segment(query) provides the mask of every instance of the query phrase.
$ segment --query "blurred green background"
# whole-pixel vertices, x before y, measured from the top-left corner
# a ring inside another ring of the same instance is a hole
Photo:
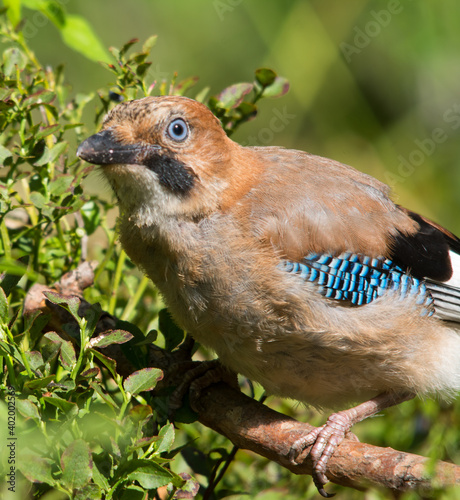
[[[435,1],[299,0],[206,0],[184,1],[60,0],[68,12],[81,15],[89,21],[106,47],[120,46],[131,38],[145,39],[152,34],[160,35],[153,52],[152,79],[169,80],[176,71],[180,79],[196,75],[201,81],[188,95],[193,97],[206,86],[213,95],[234,82],[252,81],[255,68],[267,66],[289,79],[292,88],[284,98],[262,101],[258,118],[239,129],[232,139],[247,145],[277,145],[305,150],[349,164],[392,185],[395,201],[435,220],[460,235],[460,43],[460,8],[454,0]],[[385,418],[372,419],[359,426],[360,440],[459,462],[460,458],[460,408],[437,403],[416,401],[385,412]],[[105,68],[66,47],[52,23],[35,11],[25,9],[25,33],[40,62],[54,66],[65,62],[67,79],[74,93],[95,91],[112,80]],[[310,478],[296,478],[264,460],[240,452],[225,486],[248,491],[266,500],[314,497]],[[190,439],[207,439],[215,445],[229,446],[224,439],[192,426],[184,429]],[[270,400],[269,404],[302,419],[311,419],[311,413],[296,405]],[[390,498],[384,493],[341,491],[342,498]],[[98,176],[92,176],[90,189],[107,196],[108,188]],[[325,416],[318,416],[315,423],[323,422]],[[454,492],[448,498],[460,498]]]
[[[139,0],[86,1],[62,0],[68,12],[81,15],[88,19],[105,46],[120,46],[130,38],[144,39],[153,34],[159,35],[150,72],[156,80],[168,79],[177,71],[180,78],[197,75],[201,83],[189,95],[209,85],[213,94],[232,83],[252,80],[254,68],[267,65],[289,79],[292,88],[286,97],[262,103],[258,119],[240,129],[233,139],[245,144],[276,145],[302,149],[352,165],[392,185],[396,201],[443,224],[456,233],[460,233],[460,170],[457,166],[460,162],[460,9],[454,0],[434,1],[298,0],[196,0],[192,2]],[[110,75],[100,66],[66,47],[52,24],[37,13],[26,9],[28,39],[42,63],[53,65],[65,62],[67,76],[75,92],[86,92],[98,89],[109,81]],[[276,120],[277,113],[284,118]]]

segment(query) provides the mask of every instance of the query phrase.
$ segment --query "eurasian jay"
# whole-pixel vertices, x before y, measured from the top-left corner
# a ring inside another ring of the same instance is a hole
[[[363,402],[357,406],[331,415],[326,424],[295,442],[290,458],[295,462],[305,448],[314,443],[311,451],[315,482],[323,496],[327,461],[353,424],[385,408],[418,395],[454,398],[460,389],[460,240],[441,226],[390,201],[388,186],[346,165],[301,151],[272,147],[242,147],[227,137],[219,121],[205,105],[181,96],[148,97],[117,105],[106,117],[101,131],[85,140],[78,148],[78,157],[100,166],[116,194],[120,210],[119,227],[121,244],[132,260],[155,282],[177,323],[199,342],[215,351],[223,365],[261,384],[269,394],[290,398],[318,407],[342,408],[347,404]]]

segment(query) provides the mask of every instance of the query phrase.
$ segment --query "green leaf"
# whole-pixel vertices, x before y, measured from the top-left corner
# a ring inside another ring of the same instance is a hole
[[[3,0],[3,5],[8,8],[7,13],[10,20],[13,26],[15,26],[20,22],[21,18],[21,0]]]
[[[37,405],[31,401],[27,399],[16,399],[16,406],[19,412],[23,417],[27,418],[31,418],[35,419],[40,420],[40,416]]]
[[[76,354],[73,345],[70,341],[62,340],[60,348],[60,355],[59,357],[63,367],[68,370],[72,370],[76,363]]]
[[[44,363],[43,358],[41,353],[37,351],[29,351],[25,353],[25,355],[29,363],[30,368],[33,370],[37,370],[43,367]]]
[[[58,177],[49,184],[49,189],[50,193],[56,196],[60,196],[68,190],[74,180],[74,176],[69,174],[63,174]]]
[[[80,53],[89,59],[96,62],[99,61],[110,62],[110,56],[106,49],[85,18],[81,16],[68,14],[66,18],[65,24],[61,31],[62,36],[65,43],[74,50]]]
[[[46,402],[60,409],[68,418],[72,418],[78,414],[78,405],[57,396],[53,395],[54,396],[42,396],[42,399]]]
[[[148,334],[143,338],[144,339],[135,343],[136,347],[144,345],[149,345],[153,343],[157,340],[158,336],[158,332],[156,330],[152,330],[148,332]]]
[[[253,118],[257,115],[257,107],[255,104],[243,101],[238,107],[238,110],[245,119],[245,120],[249,120]]]
[[[68,143],[64,141],[55,144],[51,149],[46,146],[43,155],[32,165],[37,166],[43,166],[47,164],[55,161],[57,157],[64,153],[64,152],[68,146]]]
[[[85,312],[85,317],[87,322],[86,327],[86,332],[88,338],[92,336],[97,326],[100,317],[102,313],[102,309],[100,303],[95,303],[90,306]]]
[[[150,36],[144,43],[142,47],[142,51],[146,53],[149,53],[156,43],[157,41],[158,36],[156,35],[152,35],[154,36]]]
[[[80,317],[78,312],[80,304],[80,299],[76,296],[65,296],[53,291],[45,291],[44,294],[50,302],[59,305],[71,313],[75,320],[78,322],[80,321]]]
[[[85,370],[80,373],[79,376],[83,378],[90,379],[95,377],[99,375],[100,374],[100,370],[99,367],[93,367]]]
[[[71,370],[74,366],[76,362],[76,357],[75,350],[71,342],[64,339],[55,332],[49,332],[44,335],[44,338],[48,339],[54,344],[59,344],[60,354],[60,360],[64,368]]]
[[[15,47],[11,47],[6,49],[3,53],[3,71],[6,76],[13,77],[16,72],[16,67],[20,70],[24,69],[27,63],[27,58],[24,53]]]
[[[109,51],[112,55],[117,62],[120,58],[120,50],[114,47],[109,47]],[[112,71],[116,74],[118,73],[118,67],[113,65],[112,63],[105,63],[102,61],[99,62],[103,64],[104,68],[105,67]]]
[[[167,485],[173,480],[175,474],[153,461],[145,460],[132,460],[127,463],[126,470],[122,470],[129,481],[138,481],[140,485],[147,489],[152,489]]]
[[[80,210],[83,220],[85,229],[88,235],[91,235],[94,231],[100,227],[101,218],[100,209],[99,205],[94,202],[96,201],[90,200],[83,205]]]
[[[165,346],[166,350],[171,351],[180,344],[184,341],[185,332],[176,325],[167,309],[162,309],[159,313],[159,328],[165,338]]]
[[[24,334],[28,334],[31,345],[34,345],[37,340],[43,335],[43,330],[49,321],[50,317],[50,313],[44,313],[39,310],[35,310],[35,311],[24,316]]]
[[[260,68],[255,71],[255,76],[257,81],[262,87],[266,87],[270,85],[274,82],[277,75],[274,71],[268,68]]]
[[[98,382],[91,382],[89,387],[93,388],[96,393],[97,393],[107,406],[115,410],[119,408],[119,407],[116,402],[112,399],[110,395],[104,392],[102,388]]]
[[[21,367],[23,364],[22,358],[20,353],[16,346],[7,342],[0,340],[0,354],[4,355],[8,355],[12,357]]]
[[[52,467],[54,463],[53,460],[35,455],[27,455],[21,454],[21,459],[18,463],[18,468],[21,472],[30,482],[37,483],[45,483],[51,485],[55,485],[56,483],[52,476]]]
[[[118,52],[118,54],[117,59],[118,59],[124,56],[132,46],[139,42],[139,39],[135,38],[133,38],[123,45],[121,49]],[[111,50],[115,50],[117,49],[113,49]]]
[[[37,281],[39,278],[39,274],[29,269],[25,266],[19,261],[6,259],[7,258],[0,258],[0,269],[4,272],[17,276],[22,276],[26,275],[33,281]]]
[[[194,499],[198,494],[200,487],[199,482],[188,473],[180,473],[179,475],[186,483],[178,489],[175,493],[174,497],[178,499]],[[221,489],[217,492],[217,498],[224,498],[224,496],[220,495]]]
[[[153,390],[155,387],[157,382],[163,378],[163,374],[162,370],[155,368],[145,368],[135,372],[125,379],[123,385],[126,391],[134,395],[140,394],[140,392]]]
[[[194,99],[199,102],[203,103],[205,100],[210,90],[210,87],[205,87],[196,95]]]
[[[52,381],[48,386],[48,388],[52,389],[55,391],[70,393],[75,390],[76,385],[74,381],[69,378],[64,379],[66,380],[62,380],[58,382]],[[69,416],[73,416],[74,411],[72,409],[72,411],[69,415]]]
[[[106,367],[110,372],[115,379],[117,377],[116,366],[116,361],[104,355],[98,351],[94,349],[89,349]]]
[[[127,342],[133,338],[132,334],[126,331],[122,330],[113,330],[104,333],[98,336],[91,339],[89,343],[89,347],[96,347],[103,348],[115,344],[121,344]]]
[[[238,83],[230,86],[224,89],[217,97],[220,106],[226,109],[235,108],[243,101],[245,95],[249,94],[254,88],[253,84],[247,83]]]
[[[157,436],[152,436],[154,437],[144,437],[137,440],[131,445],[125,451],[131,454],[131,453],[142,448],[144,448],[144,449],[157,441]]]
[[[61,129],[61,125],[57,124],[56,124],[40,128],[39,132],[37,132],[34,136],[34,140],[37,141],[54,133]]]
[[[150,62],[146,62],[138,65],[136,69],[136,74],[140,77],[142,78],[146,74],[150,67],[152,63]]]
[[[8,324],[8,301],[5,293],[3,289],[3,288],[0,287],[0,322],[6,325]]]
[[[41,389],[46,387],[52,382],[53,382],[56,376],[54,375],[49,375],[45,377],[32,380],[28,380],[24,385],[24,388],[31,390]]]
[[[4,146],[0,145],[0,163],[4,164],[3,163],[5,159],[12,156],[12,152],[6,148]]]
[[[21,107],[26,108],[24,107],[29,107],[37,104],[48,103],[52,101],[55,97],[55,93],[51,91],[47,90],[41,90],[27,96],[21,103]]]
[[[39,209],[42,210],[47,207],[48,201],[42,193],[38,192],[32,192],[30,195],[30,199],[34,206]]]
[[[130,419],[135,423],[142,427],[152,416],[153,412],[152,408],[148,405],[137,405],[129,410],[129,415]]]
[[[190,77],[180,82],[174,86],[173,95],[178,95],[182,96],[183,95],[191,88],[196,85],[199,80],[199,77]]]
[[[61,481],[66,485],[69,490],[80,489],[89,483],[92,476],[92,461],[90,449],[85,441],[78,439],[66,448],[61,457],[61,467],[63,471]]]
[[[174,428],[173,424],[170,424],[163,426],[158,435],[157,448],[155,452],[159,454],[165,452],[169,452],[174,441],[175,434],[174,433]]]
[[[10,99],[11,95],[13,94],[13,90],[8,88],[0,88],[0,100],[4,101]]]
[[[107,479],[99,469],[99,467],[106,472],[108,463],[103,458],[101,464],[98,463],[98,455],[95,455],[94,458],[92,472],[93,473],[92,478],[94,483],[99,486],[102,490],[107,491],[111,488],[107,480]],[[102,499],[102,494],[101,497]]]
[[[102,495],[101,488],[96,484],[86,484],[83,488],[76,491],[74,497],[73,495],[73,500],[99,500],[104,497]]]
[[[66,21],[66,13],[62,6],[59,2],[51,0],[46,0],[44,1],[38,0],[42,5],[37,7],[60,29],[64,28]]]
[[[264,88],[263,93],[263,97],[271,97],[275,98],[280,97],[284,95],[288,92],[290,87],[289,83],[287,79],[283,77],[277,76],[272,84]]]
[[[144,488],[135,485],[131,485],[131,486],[124,488],[121,494],[120,500],[145,500],[145,496],[146,494]]]
[[[46,8],[47,4],[50,0],[21,0],[23,5],[27,7],[28,8],[36,10],[43,10]]]

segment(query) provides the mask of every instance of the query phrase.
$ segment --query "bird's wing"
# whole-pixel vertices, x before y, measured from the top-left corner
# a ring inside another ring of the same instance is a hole
[[[388,290],[394,290],[402,299],[412,294],[427,315],[435,314],[442,319],[460,322],[460,240],[447,230],[423,217],[399,206],[390,200],[388,186],[352,168],[333,161],[304,153],[274,148],[257,149],[268,166],[258,186],[249,193],[244,204],[255,233],[260,240],[270,243],[277,250],[283,269],[318,285],[318,290],[327,297],[353,305],[363,305],[372,301]]]

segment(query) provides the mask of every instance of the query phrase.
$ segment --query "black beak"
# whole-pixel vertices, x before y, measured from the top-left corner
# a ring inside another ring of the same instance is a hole
[[[177,159],[160,153],[161,149],[159,145],[144,143],[138,143],[124,144],[117,139],[113,131],[109,128],[91,136],[81,143],[77,150],[77,156],[90,163],[98,165],[141,165],[157,174],[160,184],[180,195],[186,195],[194,185],[196,176],[193,170]]]
[[[124,144],[117,140],[114,135],[112,130],[108,129],[96,134],[88,138],[80,144],[77,150],[77,156],[86,161],[98,165],[121,164],[141,164],[149,150],[154,149],[158,149],[158,147],[152,145]]]

